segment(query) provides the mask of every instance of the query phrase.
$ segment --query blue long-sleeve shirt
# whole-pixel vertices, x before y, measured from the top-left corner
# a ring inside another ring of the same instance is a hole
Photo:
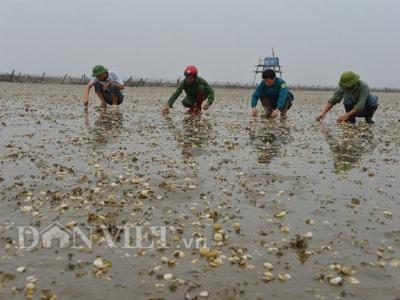
[[[280,78],[277,78],[272,86],[267,86],[263,80],[257,87],[252,96],[251,103],[251,107],[253,108],[257,106],[258,101],[263,93],[270,99],[277,102],[277,108],[282,111],[284,109],[288,95],[288,89],[285,81]]]

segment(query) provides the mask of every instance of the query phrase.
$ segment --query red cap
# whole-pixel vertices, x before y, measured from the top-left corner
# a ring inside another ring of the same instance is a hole
[[[198,71],[196,67],[192,65],[191,65],[187,67],[184,72],[185,77],[191,76],[196,77],[198,73]]]

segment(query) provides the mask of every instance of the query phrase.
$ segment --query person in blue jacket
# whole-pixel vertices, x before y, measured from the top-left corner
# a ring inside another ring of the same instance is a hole
[[[285,118],[287,114],[287,111],[291,108],[294,98],[293,94],[289,91],[285,81],[280,78],[277,78],[274,70],[268,69],[262,73],[263,81],[258,85],[255,91],[252,96],[251,102],[251,106],[252,110],[251,113],[253,117],[257,116],[257,110],[256,108],[259,98],[265,111],[267,118],[276,118],[280,113],[281,118]]]

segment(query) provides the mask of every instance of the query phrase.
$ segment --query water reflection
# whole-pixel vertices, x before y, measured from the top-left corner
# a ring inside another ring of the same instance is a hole
[[[248,132],[250,145],[256,149],[258,157],[258,162],[264,164],[269,164],[276,157],[282,155],[286,145],[293,139],[290,132],[290,128],[286,122],[286,120],[281,120],[280,122],[276,122],[266,121],[259,123],[252,123],[247,129]]]
[[[191,159],[194,157],[203,155],[209,151],[206,148],[211,141],[215,139],[215,135],[211,123],[200,115],[196,116],[186,116],[182,121],[182,129],[177,125],[169,115],[165,115],[164,120],[165,124],[168,129],[173,135],[178,143],[181,149],[182,156],[186,159]]]
[[[120,135],[123,128],[123,115],[121,111],[117,107],[117,109],[105,111],[100,111],[98,116],[94,123],[93,127],[89,130],[92,142],[98,145],[104,145],[111,142],[116,139]],[[84,121],[86,127],[89,127],[89,115],[87,111],[85,111]]]
[[[373,141],[374,137],[372,127],[370,126],[364,126],[361,124],[358,126],[339,126],[339,134],[332,133],[332,129],[325,128],[323,131],[325,138],[333,154],[333,166],[335,172],[348,171],[359,165],[364,155],[373,151],[376,146],[374,145]]]

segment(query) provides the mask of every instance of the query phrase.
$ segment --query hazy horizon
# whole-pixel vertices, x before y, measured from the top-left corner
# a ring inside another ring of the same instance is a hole
[[[193,2],[180,0],[160,1],[150,0],[145,2],[122,0],[117,1],[95,0],[72,1],[60,0],[0,0],[2,7],[0,14],[0,72],[10,72],[13,68],[18,71],[38,74],[44,72],[53,75],[69,74],[74,76],[89,75],[93,65],[101,63],[126,78],[130,76],[174,80],[180,75],[187,64],[197,64],[201,76],[210,81],[252,83],[254,67],[260,57],[271,55],[271,49],[275,48],[275,54],[280,57],[284,72],[283,78],[291,85],[299,84],[331,86],[336,85],[341,72],[347,70],[354,70],[372,87],[400,87],[397,71],[399,64],[400,41],[397,37],[400,23],[397,18],[400,2],[393,0],[360,0],[346,1],[310,0],[298,1],[294,0],[272,1],[252,0],[246,1],[228,0]]]

